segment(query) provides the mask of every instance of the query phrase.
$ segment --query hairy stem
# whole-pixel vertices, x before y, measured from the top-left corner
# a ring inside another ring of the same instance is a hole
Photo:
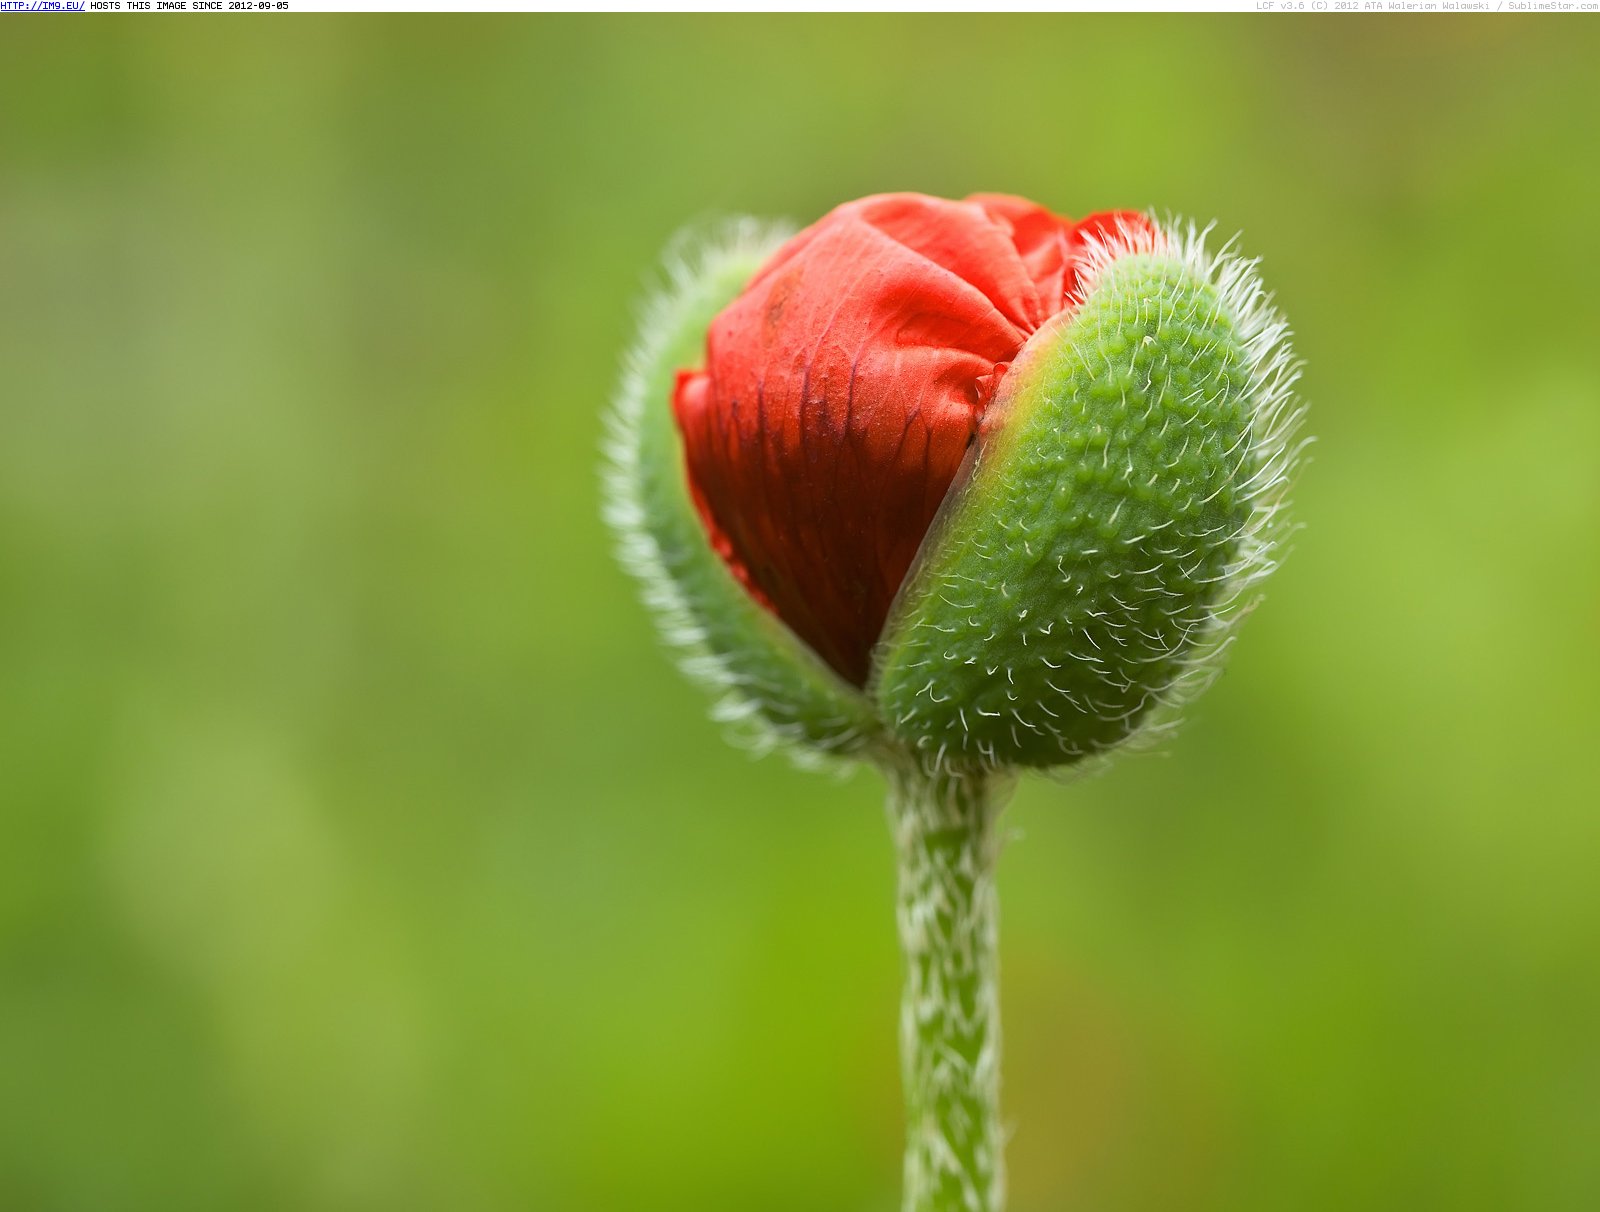
[[[1001,1212],[1004,1203],[1003,1140],[998,1107],[1000,1044],[997,967],[996,820],[1014,785],[1009,775],[937,773],[907,767],[889,770],[889,813],[897,844],[899,867],[897,920],[907,967],[901,1014],[901,1047],[908,1125],[904,1171],[904,1212]]]

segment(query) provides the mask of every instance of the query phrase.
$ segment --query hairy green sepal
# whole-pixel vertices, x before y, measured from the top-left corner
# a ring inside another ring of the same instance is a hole
[[[1245,545],[1257,451],[1251,435],[1252,366],[1244,340],[1218,289],[1192,263],[1175,255],[1146,253],[1122,256],[1107,266],[1081,307],[1060,327],[1040,331],[1014,366],[987,421],[964,484],[954,486],[893,612],[880,649],[873,691],[886,724],[901,742],[939,764],[1043,767],[1063,765],[1110,748],[1132,735],[1205,651]]]
[[[671,288],[651,302],[640,347],[634,353],[614,415],[609,516],[622,537],[624,562],[645,582],[646,596],[668,640],[686,652],[687,671],[725,694],[717,709],[723,719],[754,725],[756,741],[786,744],[797,755],[856,752],[880,730],[869,703],[745,591],[712,548],[688,492],[683,449],[670,404],[677,369],[703,363],[706,332],[712,320],[741,290],[777,244],[776,237],[737,229],[690,255],[695,264],[676,264]]]

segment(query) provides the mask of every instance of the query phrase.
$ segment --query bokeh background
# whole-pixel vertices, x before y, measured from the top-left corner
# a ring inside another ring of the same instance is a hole
[[[734,211],[813,218],[843,198],[886,189],[1019,191],[1067,212],[1153,205],[1240,229],[1298,330],[1318,444],[1297,496],[1303,533],[1221,679],[1162,755],[1130,758],[1095,780],[1022,787],[1001,872],[1013,1212],[1577,1209],[1600,1207],[1600,559],[1596,24],[1552,18],[1339,18],[1182,18],[12,20],[0,38],[0,1109],[0,1208],[16,1212],[216,1209],[883,1212],[896,1208],[900,1138],[891,853],[874,776],[829,781],[729,749],[656,644],[597,519],[600,416],[657,250],[684,222]]]

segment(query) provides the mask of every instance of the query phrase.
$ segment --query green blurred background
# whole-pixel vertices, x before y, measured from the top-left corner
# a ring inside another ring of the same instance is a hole
[[[1130,758],[1094,781],[1023,786],[1001,872],[1013,1211],[1578,1210],[1600,1207],[1599,383],[1595,24],[1544,18],[1362,20],[1275,15],[1246,18],[11,20],[0,39],[0,1204],[17,1212],[191,1209],[886,1212],[896,1207],[900,1139],[891,853],[874,776],[829,781],[729,749],[658,647],[596,517],[600,417],[649,267],[681,223],[730,211],[812,218],[844,198],[886,189],[1016,191],[1068,212],[1154,205],[1240,229],[1298,330],[1318,445],[1297,497],[1304,532],[1222,678],[1162,756]]]

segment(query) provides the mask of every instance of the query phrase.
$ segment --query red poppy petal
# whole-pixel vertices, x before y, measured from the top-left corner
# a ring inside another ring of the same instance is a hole
[[[929,524],[953,479],[999,378],[1029,335],[1060,308],[1075,282],[1071,261],[1076,232],[1071,223],[1020,199],[986,196],[963,203],[899,193],[870,197],[840,207],[785,245],[710,326],[705,371],[680,374],[673,403],[684,442],[690,488],[712,542],[739,580],[840,674],[858,685],[866,683],[872,646]]]
[[[979,205],[992,217],[1007,224],[1014,244],[1045,307],[1046,317],[1060,311],[1066,297],[1065,269],[1073,244],[1074,223],[1025,199],[1007,195],[984,194],[971,196],[968,200]]]

